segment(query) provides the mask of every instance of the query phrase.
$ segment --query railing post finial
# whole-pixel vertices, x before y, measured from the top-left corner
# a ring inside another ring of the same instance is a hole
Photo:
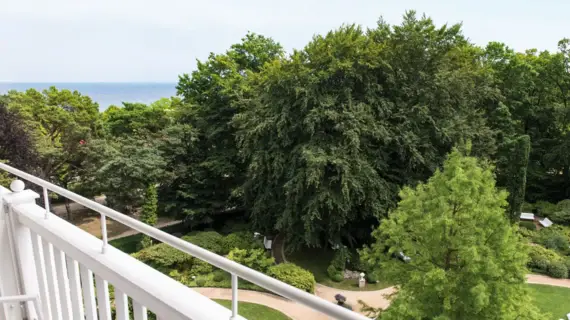
[[[24,190],[25,189],[25,185],[23,181],[19,180],[13,180],[10,185],[10,189],[14,192],[20,192]]]

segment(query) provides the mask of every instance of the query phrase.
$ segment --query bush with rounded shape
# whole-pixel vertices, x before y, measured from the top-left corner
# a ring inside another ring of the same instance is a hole
[[[550,263],[549,261],[541,257],[539,257],[535,260],[532,260],[530,266],[533,270],[533,271],[542,272],[546,272]]]
[[[163,271],[170,268],[176,268],[180,269],[189,268],[192,266],[194,258],[191,256],[166,244],[160,244],[151,246],[133,254],[132,256],[141,261],[159,270]]]
[[[275,264],[274,258],[270,256],[262,249],[249,249],[251,250],[233,248],[228,255],[228,259],[232,260],[255,270],[265,273],[269,267]]]
[[[341,246],[340,248],[336,250],[332,260],[330,264],[334,266],[338,271],[343,271],[345,270],[347,261],[351,258],[351,254],[348,249],[344,246]]]
[[[200,277],[198,278],[197,278],[195,282],[198,287],[203,287],[205,285],[206,281],[207,280],[201,277]]]
[[[241,249],[253,249],[257,247],[256,242],[254,238],[252,233],[244,231],[240,232],[232,233],[223,238],[223,242],[224,254],[228,254],[231,250],[236,248]]]
[[[558,250],[565,250],[568,248],[569,242],[567,238],[564,235],[555,233],[550,235],[544,240],[544,244],[546,248]]]
[[[330,278],[335,282],[342,282],[344,279],[344,277],[342,273],[338,272],[336,274],[332,274],[334,275]]]
[[[204,261],[196,258],[190,270],[190,274],[195,275],[204,275],[212,272],[213,268],[213,266],[208,263]]]
[[[192,232],[181,238],[184,240],[208,250],[218,254],[223,254],[224,250],[223,245],[223,236],[217,232],[213,231],[205,231],[201,232]]]
[[[531,245],[533,246],[529,246],[529,254],[530,260],[528,265],[532,267],[535,262],[540,260],[544,260],[549,262],[550,263],[554,261],[558,261],[562,260],[562,258],[556,251],[548,249],[538,245]]]
[[[213,281],[217,282],[221,282],[222,281],[227,277],[226,275],[227,273],[225,271],[221,270],[215,270],[213,274]]]
[[[561,261],[555,261],[557,262],[553,262],[548,266],[547,273],[548,275],[555,278],[567,278],[568,276],[568,269],[566,265]]]
[[[333,278],[336,274],[340,273],[339,270],[337,270],[332,264],[328,266],[327,270],[327,274],[329,278],[333,279]]]
[[[267,273],[268,275],[302,290],[310,293],[314,293],[315,284],[315,280],[314,275],[310,272],[292,263],[284,263],[282,264],[274,265],[269,268]]]
[[[523,228],[530,230],[536,230],[536,225],[531,221],[520,221],[519,224],[520,227]]]
[[[368,272],[366,273],[365,274],[365,278],[368,284],[369,283],[376,283],[378,282],[378,278],[374,272]]]

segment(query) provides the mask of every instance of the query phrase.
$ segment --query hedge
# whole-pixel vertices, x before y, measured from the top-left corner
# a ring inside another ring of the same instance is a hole
[[[567,278],[568,276],[568,269],[566,265],[561,261],[556,261],[551,263],[548,267],[547,272],[548,275],[555,278]]]
[[[225,254],[229,253],[231,250],[236,248],[241,249],[253,249],[262,247],[259,242],[255,240],[252,233],[244,231],[229,234],[223,238],[223,247]]]
[[[208,250],[218,254],[227,254],[223,245],[223,236],[217,232],[213,231],[206,231],[202,232],[193,232],[181,238],[184,240]]]
[[[276,279],[291,285],[305,291],[310,293],[314,293],[315,284],[315,280],[314,275],[310,272],[292,263],[285,263],[277,265],[271,266],[268,270],[268,275]]]
[[[167,272],[173,268],[181,269],[186,268],[191,268],[194,261],[193,257],[185,253],[166,244],[159,244],[144,249],[131,255],[141,261],[163,272]]]

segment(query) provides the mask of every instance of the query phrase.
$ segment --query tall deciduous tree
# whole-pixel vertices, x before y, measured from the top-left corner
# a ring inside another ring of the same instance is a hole
[[[442,172],[437,170],[432,178],[412,189],[407,187],[402,190],[398,206],[374,233],[377,242],[362,252],[364,260],[377,267],[379,272],[387,273],[400,281],[401,286],[391,305],[382,315],[382,320],[397,319],[530,319],[542,319],[532,304],[528,295],[525,282],[527,256],[525,246],[503,212],[507,204],[507,193],[496,188],[492,170],[473,157],[463,156],[455,150],[445,162]],[[401,251],[411,258],[407,263],[395,258]]]
[[[182,96],[185,107],[179,115],[178,124],[191,127],[195,138],[192,142],[193,147],[185,157],[164,155],[169,159],[183,162],[171,162],[170,167],[176,167],[177,171],[186,175],[174,177],[159,193],[160,203],[177,214],[183,213],[200,215],[233,209],[242,209],[243,205],[240,188],[244,181],[245,167],[239,156],[235,138],[235,129],[231,123],[232,117],[241,110],[236,102],[247,94],[244,80],[252,73],[258,72],[264,64],[283,55],[282,47],[272,39],[250,33],[239,43],[231,46],[225,54],[211,54],[206,61],[198,61],[197,69],[191,74],[181,75],[177,86],[178,94]],[[187,131],[176,131],[181,134],[190,133]],[[184,171],[179,168],[186,166]]]
[[[482,52],[468,43],[461,33],[460,25],[436,27],[427,17],[417,18],[414,12],[408,12],[402,25],[391,27],[381,20],[377,28],[366,32],[355,26],[345,26],[324,36],[316,36],[303,50],[297,51],[288,59],[274,62],[248,81],[253,90],[244,113],[236,116],[236,123],[240,125],[241,153],[250,164],[245,189],[247,203],[256,226],[266,232],[277,230],[294,238],[289,242],[313,245],[351,240],[359,232],[369,236],[376,218],[380,218],[395,204],[398,189],[405,184],[413,184],[429,177],[442,162],[453,145],[469,140],[473,141],[476,154],[487,155],[494,153],[493,133],[486,124],[479,106],[490,87],[479,62]]]
[[[35,144],[30,129],[16,112],[8,110],[6,106],[7,100],[0,96],[0,160],[5,160],[11,165],[22,170],[33,172],[37,170],[37,157]]]

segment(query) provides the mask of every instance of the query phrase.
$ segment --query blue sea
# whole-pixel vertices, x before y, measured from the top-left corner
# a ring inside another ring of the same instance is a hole
[[[60,89],[78,90],[82,95],[87,95],[93,100],[98,103],[101,111],[106,109],[111,105],[121,106],[123,102],[131,102],[150,103],[164,97],[168,98],[176,95],[176,83],[20,83],[0,82],[0,94],[4,94],[11,90],[24,91],[30,88],[41,90],[54,86]]]

